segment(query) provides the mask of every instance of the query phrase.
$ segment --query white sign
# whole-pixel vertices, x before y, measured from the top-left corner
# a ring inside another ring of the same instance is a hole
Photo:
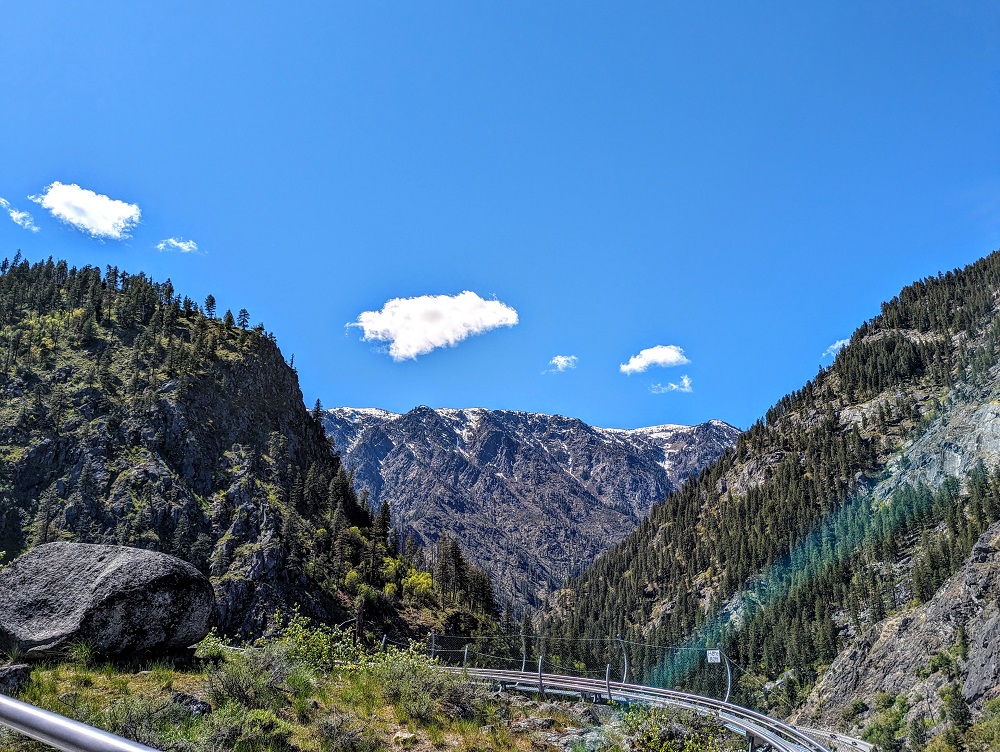
[[[709,649],[706,651],[707,655],[707,659],[708,663],[721,663],[721,650],[717,649]]]

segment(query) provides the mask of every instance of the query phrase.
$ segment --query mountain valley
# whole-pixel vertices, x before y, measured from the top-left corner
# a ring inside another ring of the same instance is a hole
[[[422,406],[402,415],[374,409],[335,408],[324,412],[324,425],[360,493],[366,493],[373,510],[386,501],[402,537],[411,536],[422,546],[431,546],[443,535],[455,536],[470,558],[491,575],[499,596],[519,611],[538,604],[569,575],[583,570],[594,558],[635,528],[653,505],[734,446],[740,431],[718,420],[691,427],[668,425],[628,430],[595,428],[573,418],[512,411],[477,409],[433,409]]]

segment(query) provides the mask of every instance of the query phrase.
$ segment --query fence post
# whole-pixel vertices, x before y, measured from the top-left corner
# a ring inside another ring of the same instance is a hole
[[[432,630],[430,634],[431,641],[430,656],[432,660],[435,658],[436,652],[436,642],[435,644],[436,637],[436,633]]]
[[[384,633],[381,641],[380,652],[384,652],[387,640],[387,634]]]
[[[521,634],[522,648],[522,662],[521,671],[524,672],[526,671],[526,663],[527,653],[526,636],[523,629]]]
[[[543,681],[542,676],[542,666],[543,658],[540,654],[538,662],[538,679],[539,693],[542,699],[546,699],[545,696]]]
[[[464,648],[463,663],[463,667],[464,669],[467,665],[468,659],[468,650],[469,646],[467,642]]]
[[[611,665],[607,663],[606,672],[606,687],[608,698],[608,702],[611,703],[612,701],[610,682]]]

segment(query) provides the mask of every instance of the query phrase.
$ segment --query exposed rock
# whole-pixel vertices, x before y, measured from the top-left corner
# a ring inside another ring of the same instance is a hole
[[[395,733],[392,739],[393,744],[397,746],[406,747],[414,745],[417,741],[417,737],[414,733],[400,731]]]
[[[198,717],[212,713],[212,706],[207,702],[195,696],[182,692],[174,692],[171,698],[172,702],[182,708],[192,717]]]
[[[19,693],[27,684],[30,679],[31,667],[25,664],[17,664],[0,667],[0,693],[7,695],[13,695]]]
[[[520,721],[512,723],[510,728],[515,731],[521,732],[538,731],[550,729],[555,725],[556,721],[550,717],[529,717]]]
[[[207,578],[186,562],[165,554],[126,547],[60,542],[39,546],[0,571],[0,647],[17,649],[25,656],[38,657],[58,654],[76,642],[86,643],[97,655],[130,656],[184,649],[207,635],[215,609],[213,590]]]
[[[569,709],[572,716],[585,725],[594,726],[602,725],[600,716],[593,705],[580,702],[574,705]]]
[[[955,393],[952,402],[945,407],[940,418],[931,422],[926,431],[906,446],[900,456],[889,463],[887,470],[888,478],[874,489],[873,495],[878,499],[888,499],[895,489],[907,484],[915,486],[922,482],[932,489],[939,487],[947,477],[965,478],[980,460],[990,468],[1000,462],[1000,405],[997,401],[1000,394],[995,390],[989,394],[975,394]]]
[[[608,742],[603,732],[599,729],[585,729],[583,730],[575,730],[562,736],[559,740],[559,744],[566,750],[574,750],[574,752],[582,749],[588,752],[595,752],[608,746]]]
[[[517,605],[538,604],[570,574],[578,572],[637,526],[655,503],[736,444],[738,429],[716,420],[691,427],[670,425],[628,430],[594,428],[575,418],[511,411],[433,409],[419,407],[403,415],[372,409],[337,408],[326,412],[324,424],[348,467],[354,469],[357,486],[368,491],[373,508],[387,500],[395,526],[424,544],[435,542],[444,532],[456,537],[471,560],[491,575],[500,599]]]
[[[879,622],[851,647],[841,652],[813,689],[802,709],[792,717],[793,721],[833,728],[842,725],[842,715],[855,698],[873,698],[877,693],[908,694],[912,699],[910,715],[922,714],[929,718],[937,717],[942,706],[938,691],[950,681],[943,671],[929,672],[929,663],[936,654],[952,649],[957,640],[959,628],[964,626],[969,646],[964,666],[967,672],[962,689],[964,697],[975,712],[987,700],[1000,696],[1000,610],[997,599],[1000,594],[1000,523],[995,523],[977,542],[964,566],[940,588],[930,601]]]

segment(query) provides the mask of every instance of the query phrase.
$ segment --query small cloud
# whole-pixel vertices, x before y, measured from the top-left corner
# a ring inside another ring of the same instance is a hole
[[[565,356],[563,355],[556,355],[548,362],[553,368],[542,372],[545,373],[556,373],[576,368],[578,361],[578,357],[574,355]]]
[[[650,386],[650,391],[655,394],[661,394],[671,392],[680,392],[689,393],[693,391],[692,382],[689,376],[683,375],[681,378],[680,383],[654,384]]]
[[[364,341],[390,341],[389,354],[396,361],[412,359],[444,346],[453,346],[470,336],[480,334],[502,326],[512,327],[518,323],[518,315],[515,309],[497,300],[485,300],[474,292],[464,291],[456,296],[442,295],[392,299],[386,302],[380,311],[366,311],[361,313],[355,321],[345,326],[362,328]]]
[[[683,349],[675,345],[659,345],[642,350],[636,355],[632,356],[627,364],[620,364],[620,372],[625,374],[642,373],[652,366],[669,367],[687,364],[691,361],[683,355]]]
[[[6,199],[0,197],[0,209],[6,210],[12,221],[23,228],[32,232],[38,232],[40,228],[35,224],[31,215],[27,212],[14,209]]]
[[[196,242],[192,240],[185,240],[181,238],[175,238],[171,237],[160,241],[156,246],[157,250],[162,252],[167,251],[179,251],[183,253],[198,253],[198,246]]]
[[[841,339],[830,345],[823,353],[821,357],[824,358],[829,357],[833,357],[842,349],[849,344],[850,339]]]
[[[121,240],[130,237],[129,232],[139,221],[141,213],[139,207],[83,188],[75,184],[66,185],[56,181],[45,188],[40,196],[29,196],[29,199],[49,210],[53,216],[97,238],[106,238]]]

